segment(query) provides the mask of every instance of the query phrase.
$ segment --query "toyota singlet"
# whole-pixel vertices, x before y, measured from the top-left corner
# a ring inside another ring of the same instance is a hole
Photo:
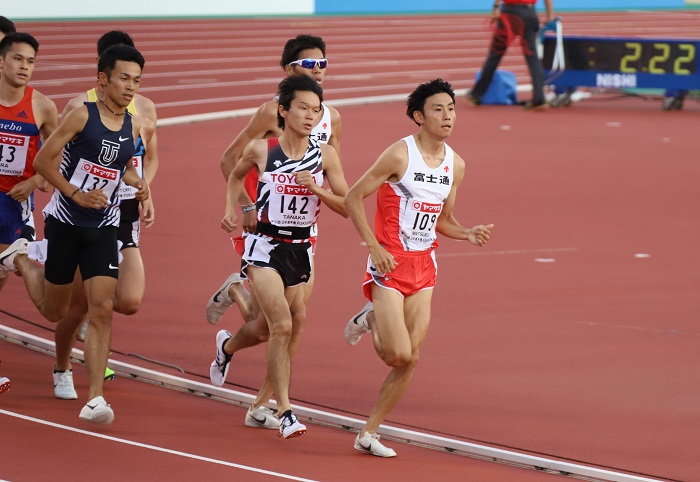
[[[27,86],[20,102],[10,107],[0,106],[0,192],[8,192],[17,184],[32,177],[35,173],[33,161],[40,146],[40,130],[36,123],[33,111],[32,101],[34,89]]]
[[[132,161],[140,178],[144,178],[144,168],[143,164],[146,152],[145,145],[141,136],[139,135],[137,139],[134,156]],[[118,191],[118,196],[119,200],[131,199],[135,199],[136,188],[127,185],[121,182]],[[131,115],[138,115],[134,96],[126,109]],[[97,102],[98,98],[95,87],[87,92],[88,102]]]
[[[323,112],[321,119],[314,127],[309,137],[321,144],[327,144],[332,134],[332,126],[330,109],[322,102]],[[245,178],[244,183],[245,188],[251,200],[255,201],[256,190],[258,181],[258,176],[255,170],[249,172]],[[277,96],[273,99],[278,100]],[[316,228],[314,228],[315,233]]]
[[[278,143],[276,138],[270,138],[268,142],[268,156],[265,168],[258,183],[257,196],[257,221],[281,227],[304,228],[311,227],[317,220],[320,208],[320,199],[305,187],[298,184],[293,173],[306,170],[310,171],[318,185],[322,186],[324,181],[321,151],[319,144],[309,137],[309,145],[302,159],[298,160],[289,159],[284,153]]]
[[[50,215],[67,224],[86,227],[118,226],[120,215],[117,191],[128,162],[132,159],[135,150],[133,136],[131,115],[127,113],[124,117],[121,129],[115,132],[106,128],[101,121],[100,114],[96,104],[87,101],[88,119],[82,132],[64,147],[60,172],[70,184],[84,192],[101,188],[108,198],[109,204],[106,208],[100,209],[84,208],[56,189],[44,212],[45,216]]]
[[[375,218],[375,230],[377,239],[384,248],[390,251],[423,251],[435,248],[437,239],[435,227],[442,210],[444,203],[449,195],[453,181],[454,154],[451,148],[445,143],[445,158],[435,170],[427,166],[418,149],[413,135],[403,138],[408,147],[408,164],[403,177],[397,182],[385,181],[377,192],[377,210]]]

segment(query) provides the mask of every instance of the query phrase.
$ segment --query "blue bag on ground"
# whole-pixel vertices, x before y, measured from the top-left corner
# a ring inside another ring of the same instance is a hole
[[[514,73],[504,70],[497,70],[494,75],[493,79],[486,92],[481,99],[481,105],[513,105],[517,104],[517,81]],[[481,71],[476,73],[476,80],[480,79]]]

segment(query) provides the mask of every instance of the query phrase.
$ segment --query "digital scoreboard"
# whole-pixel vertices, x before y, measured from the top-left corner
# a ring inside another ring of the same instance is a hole
[[[587,87],[612,88],[626,89],[643,88],[663,89],[683,95],[689,90],[700,90],[700,68],[698,55],[700,51],[700,40],[628,38],[604,37],[570,37],[566,36],[562,38],[564,70],[553,70],[556,52],[557,39],[545,36],[542,61],[548,78],[548,84],[564,88]]]

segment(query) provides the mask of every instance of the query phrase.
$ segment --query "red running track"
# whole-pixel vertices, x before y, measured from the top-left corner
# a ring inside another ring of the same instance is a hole
[[[444,241],[438,253],[440,280],[433,307],[432,326],[410,391],[386,423],[671,480],[698,480],[697,289],[700,260],[694,247],[698,168],[694,141],[698,111],[690,102],[684,112],[660,112],[660,103],[601,98],[541,116],[513,108],[458,109],[458,127],[449,142],[468,162],[468,175],[459,197],[456,213],[465,224],[496,222],[492,244],[480,251],[452,241]],[[205,380],[217,327],[210,327],[203,319],[204,302],[235,266],[226,235],[218,227],[223,205],[223,183],[216,167],[219,155],[246,119],[164,128],[159,131],[163,167],[154,188],[158,221],[142,238],[149,293],[143,311],[131,318],[117,317],[113,344],[116,353],[137,353],[185,368],[192,377]],[[359,288],[365,253],[349,223],[326,211],[322,216],[318,258],[318,280],[303,344],[294,366],[293,398],[297,402],[363,417],[368,414],[386,370],[364,342],[353,349],[343,344],[341,334],[345,320],[362,304]],[[414,130],[401,104],[343,107],[343,160],[349,182],[355,181],[386,145]],[[263,371],[263,349],[253,349],[238,355],[229,377],[233,387],[257,387]],[[45,326],[15,280],[3,291],[0,309]],[[15,388],[28,375],[12,369],[15,358],[2,342],[2,371],[14,373]],[[111,400],[120,418],[120,407],[130,406],[119,381],[109,388]],[[0,314],[2,323],[48,336],[44,330]],[[341,433],[337,458],[351,453],[352,434]],[[231,412],[232,426],[241,427],[242,409],[221,408]],[[229,330],[240,323],[232,313],[221,322]],[[132,410],[122,408],[121,420],[131,418]],[[60,410],[70,420],[76,410]],[[50,371],[50,360],[38,361]]]

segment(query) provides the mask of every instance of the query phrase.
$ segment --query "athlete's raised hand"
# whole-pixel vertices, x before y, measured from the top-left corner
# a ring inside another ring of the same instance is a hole
[[[295,177],[298,184],[309,189],[312,193],[316,193],[320,187],[316,182],[313,176],[309,170],[294,172]]]

